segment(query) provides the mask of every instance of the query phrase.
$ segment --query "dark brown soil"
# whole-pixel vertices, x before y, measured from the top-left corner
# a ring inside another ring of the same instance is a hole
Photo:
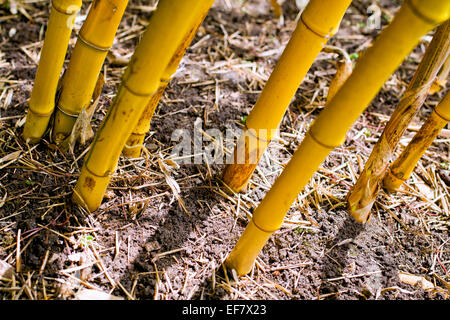
[[[261,0],[245,2],[218,0],[208,15],[165,93],[152,121],[152,129],[145,142],[150,154],[131,161],[123,157],[102,205],[96,212],[89,214],[70,202],[70,197],[81,167],[86,146],[77,146],[72,154],[62,152],[48,142],[48,136],[38,146],[28,146],[20,137],[36,70],[35,60],[41,47],[49,10],[48,1],[26,4],[24,8],[32,20],[22,13],[12,14],[6,5],[0,5],[0,211],[0,259],[17,269],[17,241],[20,237],[20,272],[14,273],[14,285],[10,279],[0,278],[0,298],[5,299],[76,299],[84,288],[94,288],[125,299],[332,299],[447,299],[449,295],[449,190],[448,175],[450,151],[448,137],[439,137],[421,161],[406,191],[393,195],[381,193],[368,223],[363,225],[354,222],[345,210],[344,198],[387,121],[405,89],[426,47],[426,41],[420,44],[388,82],[349,132],[345,143],[332,152],[287,214],[287,222],[272,237],[261,253],[251,274],[239,279],[223,272],[222,263],[249,221],[247,213],[251,213],[279,174],[301,140],[309,125],[325,104],[327,87],[335,72],[334,54],[321,53],[293,99],[280,128],[282,141],[274,142],[261,162],[245,194],[231,196],[223,192],[218,178],[224,165],[182,165],[172,173],[180,188],[187,213],[182,209],[165,179],[157,160],[168,156],[175,143],[171,138],[173,131],[182,127],[194,131],[194,122],[201,118],[203,129],[239,129],[256,100],[295,26],[298,9],[292,0],[284,2],[284,24],[280,25],[270,10],[270,2]],[[345,49],[351,56],[367,48],[380,31],[366,28],[368,1],[354,1],[344,18],[339,33],[328,43]],[[122,56],[132,52],[151,13],[138,8],[149,3],[132,0],[117,34],[136,27],[136,31],[121,36],[111,49]],[[114,96],[124,67],[115,66],[106,61],[106,83],[92,123],[95,132]],[[399,271],[424,277],[434,285],[434,289],[428,290],[399,281]],[[419,125],[443,96],[442,91],[430,97],[415,120]],[[386,25],[399,6],[397,1],[382,0],[382,25]],[[431,192],[434,198],[426,199],[426,192]],[[414,132],[408,130],[406,137],[411,138]],[[68,54],[75,43],[75,33]],[[7,103],[9,91],[13,95]],[[86,4],[81,13],[86,14]]]

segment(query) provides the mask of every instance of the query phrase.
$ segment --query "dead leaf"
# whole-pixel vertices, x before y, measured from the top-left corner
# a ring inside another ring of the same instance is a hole
[[[114,66],[124,66],[128,65],[129,62],[132,54],[123,56],[111,50],[110,50],[107,55],[107,58],[109,63]]]

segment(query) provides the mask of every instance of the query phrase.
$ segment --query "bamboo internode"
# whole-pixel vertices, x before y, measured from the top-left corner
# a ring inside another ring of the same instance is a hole
[[[74,17],[78,12],[81,6],[82,0],[53,0],[50,16],[38,67],[30,100],[26,123],[24,127],[23,138],[30,143],[38,143],[46,131],[55,106],[55,98],[60,77],[74,22]]]
[[[315,59],[326,43],[337,31],[341,20],[346,10],[350,4],[352,0],[329,0],[325,1],[317,0],[312,0],[302,13],[301,18],[277,64],[246,121],[246,127],[234,151],[234,162],[225,167],[222,178],[225,184],[235,192],[239,192],[246,186],[262,155],[273,137],[271,133],[276,131],[296,91]],[[249,134],[248,130],[255,132],[256,136]],[[243,158],[245,162],[238,161],[239,156]],[[265,135],[261,140],[260,134]]]
[[[348,129],[360,115],[377,93],[383,84],[417,44],[422,36],[450,17],[450,2],[430,1],[406,1],[402,6],[389,26],[384,29],[374,43],[360,59],[356,65],[354,71],[318,117],[295,152],[288,164],[254,212],[252,219],[243,234],[226,260],[227,265],[241,275],[248,273],[251,269],[255,259],[271,234],[280,227],[288,210],[299,193],[332,149],[342,143]]]
[[[450,21],[447,22],[438,27],[403,97],[391,117],[378,141],[375,145],[369,158],[357,181],[349,193],[347,201],[349,210],[353,217],[358,221],[363,222],[367,221],[370,216],[370,212],[380,188],[382,180],[386,173],[396,147],[403,134],[411,121],[425,100],[435,77],[444,63],[450,52]]]
[[[440,132],[450,120],[450,92],[448,92],[444,98],[435,108],[421,128],[398,158],[393,162],[388,173],[383,181],[383,187],[390,192],[395,192],[402,184],[406,180],[410,177],[417,163],[428,148]]]
[[[166,69],[180,44],[186,37],[193,25],[203,17],[205,12],[212,4],[214,0],[160,0],[157,9],[152,16],[148,26],[128,66],[123,75],[119,90],[105,118],[97,132],[88,154],[85,158],[79,179],[75,188],[73,197],[75,201],[90,211],[96,210],[101,203],[112,173],[115,171],[118,159],[127,140],[152,96],[157,90]]]
[[[110,47],[113,43],[116,32],[119,25],[128,2],[128,0],[96,0],[93,3],[86,19],[79,33],[77,42],[74,49],[66,72],[62,80],[60,97],[57,103],[57,107],[52,135],[52,139],[57,145],[69,136],[77,118],[81,111],[89,106],[94,89],[105,58]]]

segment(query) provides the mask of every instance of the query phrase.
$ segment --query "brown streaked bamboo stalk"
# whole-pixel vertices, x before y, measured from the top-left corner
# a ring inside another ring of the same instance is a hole
[[[30,99],[27,117],[22,135],[24,139],[30,143],[38,143],[46,131],[55,106],[55,101],[58,84],[62,70],[67,49],[74,23],[74,18],[81,6],[82,0],[53,0],[47,29],[42,50]]]
[[[447,21],[437,28],[432,40],[429,45],[407,89],[397,107],[391,117],[378,141],[375,145],[369,158],[357,181],[350,191],[347,197],[348,209],[351,215],[359,222],[365,222],[369,219],[371,209],[379,191],[382,180],[387,172],[388,167],[399,141],[410,122],[422,105],[437,74],[450,52],[450,21]]]
[[[450,92],[449,90],[443,99],[435,108],[423,125],[420,130],[413,138],[405,149],[397,159],[392,164],[388,173],[383,180],[383,187],[389,192],[396,192],[405,180],[406,181],[411,175],[417,163],[428,148],[436,138],[440,132],[450,120]]]

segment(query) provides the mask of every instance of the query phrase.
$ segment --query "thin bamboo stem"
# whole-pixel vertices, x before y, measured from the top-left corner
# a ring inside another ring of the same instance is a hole
[[[55,143],[59,144],[67,138],[70,134],[77,118],[83,108],[87,108],[90,104],[99,73],[110,47],[113,43],[115,35],[129,0],[95,0],[81,29],[66,72],[62,79],[61,90],[55,114],[55,119],[52,134],[52,138]]]
[[[53,0],[50,16],[38,67],[31,96],[29,103],[29,107],[23,133],[23,138],[30,143],[38,143],[46,131],[55,106],[55,98],[58,85],[75,18],[81,6],[82,0]]]
[[[440,132],[450,120],[450,91],[448,91],[446,95],[440,103],[436,107],[422,126],[419,132],[414,137],[402,153],[393,163],[390,168],[389,172],[385,177],[383,181],[383,187],[389,192],[394,192],[399,189],[403,182],[409,179],[417,163],[428,148]]]
[[[190,29],[188,33],[180,44],[165,71],[160,81],[159,87],[157,91],[150,100],[141,116],[138,123],[128,139],[123,150],[123,155],[132,158],[140,157],[146,134],[150,129],[151,120],[161,98],[173,75],[176,71],[186,50],[196,34],[199,27],[200,26],[209,10],[210,7],[206,8],[202,18],[195,21],[193,26]]]
[[[345,137],[348,129],[375,96],[384,83],[419,41],[421,37],[441,22],[450,17],[450,2],[408,1],[404,3],[389,26],[384,29],[374,43],[360,59],[351,75],[321,113],[313,124],[286,167],[254,212],[252,219],[226,261],[227,265],[241,275],[249,272],[257,256],[271,234],[280,228],[286,213],[297,196],[332,149],[341,144]]]
[[[393,113],[383,132],[378,141],[375,145],[367,162],[357,181],[350,191],[347,198],[349,212],[358,222],[364,222],[368,220],[370,216],[371,209],[378,193],[382,182],[399,141],[413,118],[425,100],[432,83],[441,67],[445,61],[450,52],[450,20],[438,27],[408,87],[399,104]]]
[[[157,9],[150,18],[149,24],[124,74],[117,94],[94,138],[89,152],[85,158],[79,179],[75,188],[73,198],[75,202],[85,207],[90,211],[96,210],[101,203],[112,173],[115,171],[119,157],[126,142],[142,113],[159,86],[162,77],[177,49],[196,21],[202,18],[204,13],[212,4],[214,0],[160,0]]]
[[[277,129],[296,91],[313,62],[328,40],[336,33],[342,18],[351,1],[347,0],[329,0],[325,1],[317,0],[312,0],[302,13],[301,18],[291,38],[246,121],[246,126],[234,150],[234,161],[225,167],[222,178],[225,184],[235,192],[239,192],[245,188],[261,157]]]

